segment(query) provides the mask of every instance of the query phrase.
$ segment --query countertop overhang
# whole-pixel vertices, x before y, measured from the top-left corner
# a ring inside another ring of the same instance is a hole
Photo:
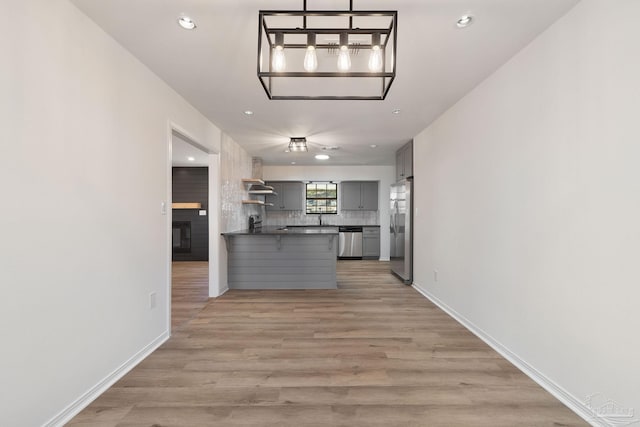
[[[300,227],[296,226],[292,227],[272,226],[267,226],[256,230],[247,229],[229,232],[221,233],[223,236],[256,235],[256,236],[263,235],[267,236],[270,235],[307,235],[305,236],[314,235],[338,235],[338,226],[312,226],[306,227],[304,226]]]

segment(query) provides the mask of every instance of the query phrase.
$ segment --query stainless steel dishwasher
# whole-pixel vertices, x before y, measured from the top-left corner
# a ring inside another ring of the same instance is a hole
[[[362,259],[362,238],[363,230],[361,226],[339,226],[339,246],[338,259]]]

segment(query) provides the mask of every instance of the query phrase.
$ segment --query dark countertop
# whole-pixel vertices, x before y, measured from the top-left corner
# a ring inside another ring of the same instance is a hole
[[[371,225],[349,224],[341,224],[339,225],[288,225],[285,227],[292,228],[316,228],[333,227],[335,228],[343,226],[354,227],[380,227],[380,225]]]
[[[224,236],[245,235],[315,235],[338,235],[338,226],[295,226],[291,227],[273,226],[265,226],[260,230],[251,230],[247,229],[230,232],[220,233]]]

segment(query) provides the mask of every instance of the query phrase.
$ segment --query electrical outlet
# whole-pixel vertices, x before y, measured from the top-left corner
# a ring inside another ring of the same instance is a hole
[[[157,303],[156,300],[156,294],[155,292],[151,292],[149,295],[149,303],[150,309],[152,309],[156,308]]]
[[[160,205],[160,211],[161,215],[166,215],[167,213],[167,209],[166,202],[164,201],[162,201]]]
[[[433,270],[433,274],[434,282],[437,282],[438,280],[438,270]]]

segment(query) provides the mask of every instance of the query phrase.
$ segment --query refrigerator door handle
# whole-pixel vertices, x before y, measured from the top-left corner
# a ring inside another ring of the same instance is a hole
[[[397,227],[398,207],[398,201],[396,200],[394,200],[394,207],[393,211],[392,220],[393,232],[394,236],[397,235]]]

